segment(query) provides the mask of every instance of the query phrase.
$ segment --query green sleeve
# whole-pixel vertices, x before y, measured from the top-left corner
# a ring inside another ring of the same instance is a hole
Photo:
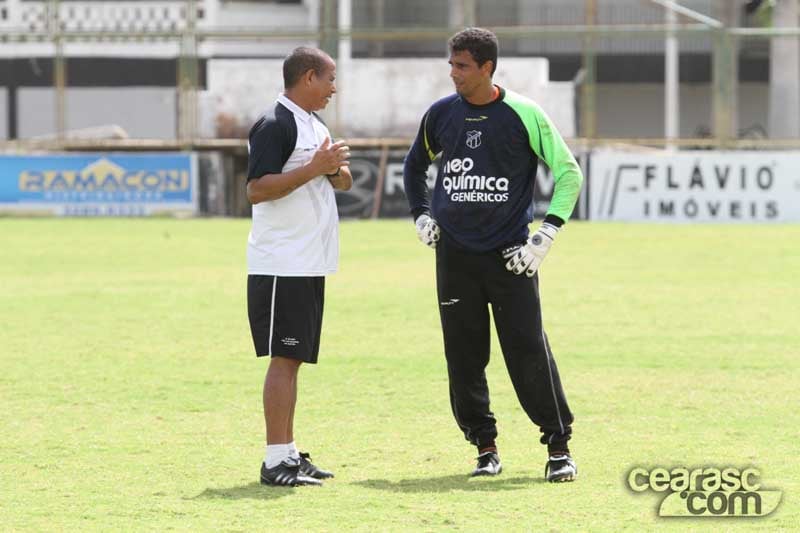
[[[550,119],[546,114],[537,104],[530,100],[510,91],[506,91],[505,102],[515,111],[522,121],[528,133],[531,148],[538,157],[545,162],[550,169],[554,179],[554,190],[547,215],[554,215],[566,222],[570,217],[578,198],[583,180],[582,172],[571,151]]]

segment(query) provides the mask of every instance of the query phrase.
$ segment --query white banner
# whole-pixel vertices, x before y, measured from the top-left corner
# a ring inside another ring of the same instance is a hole
[[[598,150],[591,155],[590,190],[590,219],[599,220],[678,222],[773,222],[800,221],[800,152],[718,151],[687,151],[667,153],[634,153]]]

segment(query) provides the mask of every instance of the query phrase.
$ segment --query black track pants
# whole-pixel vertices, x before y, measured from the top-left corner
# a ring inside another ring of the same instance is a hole
[[[573,417],[567,404],[558,373],[542,324],[537,275],[532,278],[511,273],[505,267],[505,262],[498,252],[474,253],[456,248],[444,234],[436,250],[437,289],[448,370],[451,406],[457,422],[467,439],[477,447],[497,437],[496,422],[491,410],[485,368],[489,361],[490,347],[490,323],[488,305],[492,306],[496,329],[510,377],[521,405],[531,420],[542,432],[541,442],[553,450],[565,449],[570,436]]]

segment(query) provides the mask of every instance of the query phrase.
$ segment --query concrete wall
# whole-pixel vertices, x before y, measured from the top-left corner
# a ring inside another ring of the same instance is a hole
[[[128,87],[124,88],[71,88],[67,90],[66,106],[67,110],[67,129],[76,129],[109,125],[120,125],[131,137],[144,138],[174,138],[176,134],[176,97],[174,89],[145,87]],[[53,134],[56,127],[54,90],[47,88],[20,88],[18,94],[18,133],[21,138]]]
[[[598,137],[664,137],[664,87],[658,84],[600,84],[597,90],[597,115]],[[685,137],[697,137],[710,132],[712,123],[712,88],[708,85],[682,85],[680,89],[680,136]],[[760,127],[766,128],[768,97],[768,88],[766,84],[740,84],[738,95],[738,122],[740,130],[745,130]]]
[[[337,74],[339,92],[322,115],[336,135],[350,137],[413,137],[417,132],[422,115],[432,102],[453,92],[446,58],[436,59],[354,59],[347,65],[340,65]],[[214,136],[215,120],[222,115],[235,118],[236,122],[249,126],[283,89],[281,69],[282,60],[211,60],[208,64],[208,91],[202,97],[201,133],[207,136]],[[498,64],[495,81],[535,100],[546,110],[564,136],[573,136],[575,132],[574,89],[571,83],[550,83],[547,60],[537,58],[503,58]]]
[[[339,108],[340,135],[350,137],[414,137],[422,114],[435,99],[453,92],[445,59],[358,59],[352,61],[352,75],[338,72],[340,92],[322,114],[329,126],[335,129],[337,99]],[[214,136],[214,118],[221,112],[233,117],[245,132],[254,121],[282,90],[281,60],[212,60],[208,66],[208,92],[203,96],[201,132],[206,136]],[[599,84],[597,91],[598,135],[608,137],[664,137],[664,87],[659,84]],[[538,101],[567,138],[575,135],[575,91],[570,83],[548,82],[547,65],[543,59],[502,58],[494,79],[499,83]],[[702,136],[710,131],[712,98],[710,85],[683,84],[680,89],[680,134],[685,137]],[[762,83],[744,83],[739,85],[738,122],[741,130],[767,128],[768,86]]]
[[[414,137],[422,114],[434,99],[451,91],[446,74],[438,79],[417,83],[418,77],[400,76],[394,84],[375,81],[357,86],[342,85],[340,109],[343,136],[377,136]],[[146,88],[73,88],[68,91],[68,128],[79,128],[116,124],[124,128],[132,138],[173,138],[176,131],[175,93],[170,89]],[[244,66],[235,60],[221,69],[209,68],[209,77],[215,80],[201,100],[201,134],[213,137],[217,113],[223,111],[232,115],[240,126],[240,135],[245,135],[253,121],[281,91],[280,61],[264,62],[254,71],[252,65]],[[604,84],[597,87],[598,135],[609,137],[663,137],[663,86],[655,84]],[[52,134],[55,128],[54,99],[51,89],[23,88],[19,90],[18,132],[21,137]],[[518,92],[529,95],[540,102],[566,137],[574,136],[573,89],[559,84],[548,84],[545,92],[539,83],[507,83]],[[711,87],[706,85],[683,85],[680,90],[681,108],[681,135],[690,138],[711,130]],[[756,134],[767,127],[768,90],[767,84],[741,84],[739,90],[738,122],[741,129]],[[0,139],[8,139],[7,116],[7,89],[0,87]],[[335,122],[335,99],[323,116],[332,128]],[[500,84],[511,78],[499,69],[496,78]],[[374,66],[367,70],[373,75],[381,70]]]

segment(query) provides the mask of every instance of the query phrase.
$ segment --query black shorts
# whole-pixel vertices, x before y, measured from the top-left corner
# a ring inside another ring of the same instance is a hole
[[[257,356],[280,356],[315,364],[318,358],[324,301],[325,277],[288,277],[264,275],[249,275],[247,291],[249,320],[255,349]]]

